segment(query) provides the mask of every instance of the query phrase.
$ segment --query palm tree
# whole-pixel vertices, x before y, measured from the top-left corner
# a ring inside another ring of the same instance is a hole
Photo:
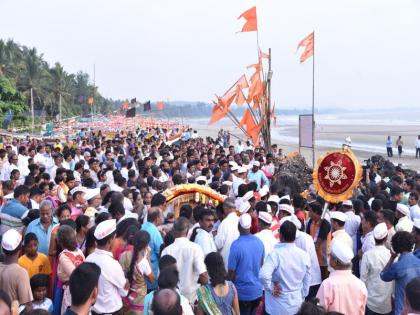
[[[56,100],[58,99],[59,116],[59,120],[62,121],[62,102],[65,97],[71,96],[71,89],[74,75],[68,75],[66,71],[63,68],[61,64],[57,62],[54,67],[50,69],[50,77],[51,81],[52,91],[54,95],[54,99]]]
[[[19,83],[19,87],[24,91],[29,91],[30,103],[31,107],[32,125],[33,130],[35,125],[34,106],[34,92],[42,103],[43,92],[45,92],[46,80],[49,76],[47,63],[42,59],[42,54],[38,56],[36,48],[31,49],[24,49],[23,54],[23,65],[22,69]]]

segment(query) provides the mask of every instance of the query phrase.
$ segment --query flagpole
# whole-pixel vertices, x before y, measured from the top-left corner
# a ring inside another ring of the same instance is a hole
[[[315,117],[314,119],[315,111],[315,103],[314,99],[315,95],[315,49],[315,33],[314,31],[313,48],[313,67],[312,86],[312,156],[313,160],[312,161],[313,168],[315,168]]]

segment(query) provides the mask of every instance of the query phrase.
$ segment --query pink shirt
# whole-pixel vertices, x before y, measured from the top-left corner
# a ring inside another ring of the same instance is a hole
[[[323,281],[317,294],[317,298],[319,299],[321,305],[325,308],[327,312],[332,311],[340,312],[344,314],[361,315],[365,315],[365,308],[367,300],[367,290],[365,284],[351,273],[351,270],[338,270],[332,272],[327,279]]]

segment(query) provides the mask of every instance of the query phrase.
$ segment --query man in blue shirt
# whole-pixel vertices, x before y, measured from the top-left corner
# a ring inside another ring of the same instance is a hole
[[[407,284],[413,279],[420,276],[420,259],[413,255],[412,251],[414,244],[414,237],[409,232],[403,231],[398,231],[392,238],[392,245],[393,251],[389,260],[380,275],[381,279],[387,282],[395,280],[395,314],[401,314],[404,307],[404,291]],[[394,261],[398,255],[400,255],[398,261],[394,263]]]
[[[12,228],[22,232],[24,225],[22,220],[26,218],[30,210],[25,206],[29,203],[30,189],[23,185],[19,185],[14,191],[14,195],[12,200],[6,201],[1,210],[0,216],[1,222],[1,236],[8,230]]]
[[[257,184],[257,191],[259,191],[262,186],[269,186],[269,181],[265,174],[259,169],[260,167],[260,162],[256,161],[255,161],[253,162],[252,163],[252,168],[251,170],[248,174],[248,178],[249,182],[256,182]]]
[[[159,269],[159,259],[161,250],[161,246],[163,243],[163,239],[157,227],[162,223],[162,215],[161,210],[157,207],[153,207],[148,210],[147,218],[147,222],[142,225],[141,229],[149,233],[150,235],[150,241],[149,246],[151,250],[150,256],[151,260],[152,268],[155,275],[158,275]],[[157,279],[153,283],[147,282],[148,290],[153,290],[157,288]]]
[[[58,222],[57,218],[53,217],[53,205],[51,201],[47,200],[43,200],[40,204],[40,217],[31,222],[27,227],[26,234],[33,232],[37,237],[39,242],[38,251],[46,255],[48,255],[51,233],[54,227]]]
[[[241,315],[254,315],[259,304],[263,293],[263,287],[259,280],[259,272],[264,259],[264,246],[261,240],[250,233],[251,223],[252,220],[250,214],[244,214],[240,217],[238,226],[240,234],[239,238],[232,243],[228,261],[228,278],[233,281],[237,290]]]

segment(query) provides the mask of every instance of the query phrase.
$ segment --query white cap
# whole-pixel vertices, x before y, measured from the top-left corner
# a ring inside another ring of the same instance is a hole
[[[9,200],[14,198],[14,193],[12,192],[13,193],[9,193],[9,194],[4,196],[4,199],[8,199]]]
[[[348,206],[352,207],[353,205],[352,201],[350,200],[346,200],[344,201],[343,201],[342,205],[344,206]]]
[[[260,162],[258,161],[253,161],[252,164],[252,166],[255,166],[260,167]]]
[[[17,230],[13,229],[8,229],[10,230],[6,231],[3,235],[1,244],[2,248],[8,251],[14,251],[20,244],[22,240],[22,236]]]
[[[294,215],[294,210],[293,206],[286,204],[280,204],[278,208],[278,211],[285,211],[292,215],[293,213]]]
[[[243,214],[247,212],[248,212],[251,207],[250,203],[248,201],[244,201],[240,204],[239,211],[242,215]]]
[[[199,176],[196,178],[196,182],[200,181],[204,181],[207,185],[207,178],[204,176]]]
[[[258,218],[268,224],[271,224],[272,222],[272,217],[269,213],[264,211],[260,211],[258,215]]]
[[[233,172],[238,170],[239,168],[239,166],[237,165],[233,166],[231,166],[231,171]]]
[[[381,240],[387,237],[388,233],[388,231],[387,227],[385,223],[380,223],[376,225],[373,231],[374,238],[378,240]]]
[[[123,205],[125,212],[131,212],[134,208],[130,199],[126,197],[124,197],[123,201]]]
[[[88,189],[86,190],[85,199],[88,200],[89,200],[96,196],[100,195],[100,188],[95,188],[93,189]]]
[[[420,219],[415,218],[413,221],[415,227],[420,230]]]
[[[409,209],[406,205],[399,203],[398,203],[396,207],[396,210],[403,214],[403,215],[408,216],[410,213]]]
[[[240,226],[244,229],[249,229],[251,227],[252,219],[250,215],[246,213],[244,214],[242,214],[239,219]]]
[[[230,166],[231,167],[235,167],[236,166],[237,168],[238,164],[234,161],[230,161],[228,162]]]
[[[282,218],[279,222],[279,224],[280,228],[282,224],[287,221],[291,222],[295,225],[297,229],[296,234],[297,235],[302,226],[301,222],[299,220],[295,215],[290,215],[292,216],[287,216]]]
[[[94,237],[98,240],[100,240],[108,236],[113,233],[116,229],[116,220],[114,219],[109,219],[111,220],[107,220],[103,221],[97,225],[97,226],[94,233]]]
[[[254,198],[254,194],[253,191],[249,191],[241,198],[245,201],[249,201],[250,199]]]
[[[267,195],[269,191],[268,185],[267,187],[266,185],[262,187],[261,188],[259,191],[260,196],[263,197]]]
[[[87,188],[82,186],[76,186],[78,187],[74,187],[70,192],[71,196],[72,195],[77,192],[82,192],[86,193],[87,192]]]
[[[342,242],[338,240],[336,240],[332,242],[331,251],[332,255],[336,257],[341,263],[346,264],[350,264],[354,256],[353,249],[348,246]]]
[[[281,197],[280,197],[279,201],[284,200],[285,199],[290,201],[291,200],[290,195],[285,195]]]
[[[333,219],[343,222],[346,222],[347,216],[346,214],[340,211],[333,211],[331,212],[330,213],[330,218]]]
[[[278,204],[279,203],[279,199],[278,195],[272,195],[268,198],[267,202],[274,202]]]
[[[229,187],[233,185],[234,184],[230,181],[225,181],[221,183],[224,185],[230,186]]]
[[[238,173],[243,174],[241,173],[246,173],[247,171],[248,170],[244,167],[242,166],[238,168]]]

